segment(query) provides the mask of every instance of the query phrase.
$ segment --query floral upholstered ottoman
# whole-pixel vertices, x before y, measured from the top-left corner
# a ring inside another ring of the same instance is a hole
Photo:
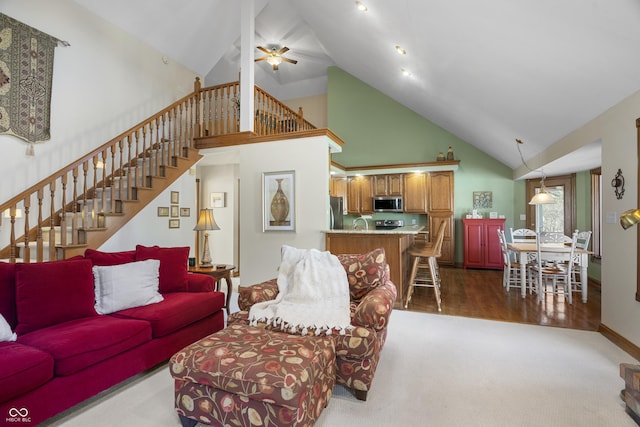
[[[170,371],[175,381],[175,405],[183,426],[194,426],[198,422],[215,426],[312,426],[328,402],[333,392],[336,372],[335,352],[333,341],[325,337],[296,336],[245,325],[234,325],[195,342],[174,355],[170,361]]]

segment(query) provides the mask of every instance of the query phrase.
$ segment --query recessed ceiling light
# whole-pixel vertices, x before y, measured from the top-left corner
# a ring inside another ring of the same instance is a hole
[[[406,50],[400,46],[398,45],[396,45],[395,48],[396,52],[401,55],[406,55]]]
[[[403,68],[402,67],[401,72],[405,77],[409,77],[413,74],[410,71]]]
[[[356,1],[355,3],[358,10],[362,12],[367,12],[368,10],[368,9],[365,4],[359,1]]]

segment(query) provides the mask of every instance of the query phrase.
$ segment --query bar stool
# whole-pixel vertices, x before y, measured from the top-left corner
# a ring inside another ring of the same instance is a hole
[[[439,226],[435,241],[432,243],[416,243],[410,247],[407,251],[409,255],[414,257],[412,269],[407,291],[407,298],[405,304],[405,309],[407,308],[412,296],[413,292],[415,286],[430,287],[434,288],[436,299],[438,306],[438,311],[441,311],[441,301],[440,286],[441,284],[437,260],[440,256],[447,222],[444,219]]]

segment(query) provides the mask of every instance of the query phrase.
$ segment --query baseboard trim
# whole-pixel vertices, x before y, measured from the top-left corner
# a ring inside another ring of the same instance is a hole
[[[598,333],[599,332],[617,346],[637,360],[640,360],[640,348],[616,332],[605,325],[601,323],[598,329]]]

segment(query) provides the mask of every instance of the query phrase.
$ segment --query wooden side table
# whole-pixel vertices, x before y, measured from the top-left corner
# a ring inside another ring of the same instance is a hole
[[[227,287],[227,291],[225,307],[228,315],[230,314],[230,302],[233,288],[232,286],[231,273],[236,267],[233,265],[215,265],[212,267],[198,267],[200,266],[189,267],[188,270],[190,273],[205,274],[216,278],[216,290],[220,292],[220,280],[225,279]],[[221,267],[223,268],[216,268]]]

